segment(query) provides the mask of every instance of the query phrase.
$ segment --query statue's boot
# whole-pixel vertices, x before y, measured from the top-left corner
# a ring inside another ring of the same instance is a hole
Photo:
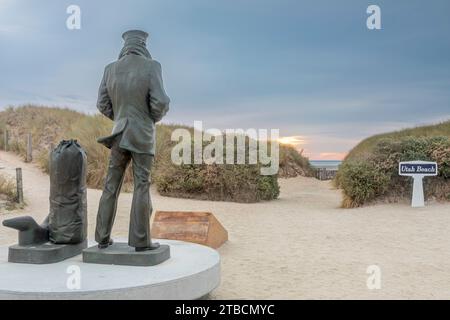
[[[49,241],[49,231],[48,229],[47,218],[43,225],[38,225],[32,217],[28,216],[24,216],[5,220],[3,221],[3,225],[10,228],[15,229],[19,231],[19,245],[35,245],[45,243]]]
[[[160,244],[156,242],[157,243],[151,243],[150,246],[146,247],[137,247],[136,246],[135,251],[138,252],[153,250],[158,249],[160,246]]]
[[[114,243],[112,239],[109,239],[108,242],[103,243],[99,243],[98,246],[99,249],[105,249],[110,246]]]

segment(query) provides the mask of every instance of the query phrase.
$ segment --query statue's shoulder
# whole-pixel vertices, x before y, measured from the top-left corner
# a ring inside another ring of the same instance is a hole
[[[151,67],[155,69],[160,70],[161,68],[161,64],[156,60],[152,59],[148,59],[150,62]]]
[[[105,66],[105,70],[108,70],[112,68],[117,62],[118,61],[114,61],[110,63]]]
[[[115,64],[117,62],[112,62],[108,64],[107,64],[104,69],[104,73],[107,74],[112,68]]]

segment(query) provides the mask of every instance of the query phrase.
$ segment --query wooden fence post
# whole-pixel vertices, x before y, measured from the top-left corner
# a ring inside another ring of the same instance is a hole
[[[20,168],[16,168],[16,178],[17,196],[17,202],[20,204],[22,204],[24,200],[23,195],[23,186],[22,173],[22,169]]]
[[[27,141],[26,158],[26,162],[31,162],[32,160],[32,136],[30,132],[27,136]]]
[[[9,141],[8,136],[8,131],[6,127],[5,126],[4,133],[4,150],[7,151],[8,151],[8,141],[9,143],[8,139]]]

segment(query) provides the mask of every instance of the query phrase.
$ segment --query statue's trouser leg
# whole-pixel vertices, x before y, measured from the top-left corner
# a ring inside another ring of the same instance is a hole
[[[153,155],[145,154],[132,153],[132,162],[134,181],[134,190],[131,211],[129,234],[129,245],[133,247],[148,247],[151,245],[150,226],[150,217],[152,212],[152,208],[149,189],[150,185],[150,173],[153,160]]]
[[[118,143],[121,138],[117,138],[111,149],[108,171],[103,192],[100,200],[97,219],[95,238],[96,241],[103,244],[109,241],[117,209],[117,203],[124,177],[126,169],[131,157],[130,152],[119,148]]]

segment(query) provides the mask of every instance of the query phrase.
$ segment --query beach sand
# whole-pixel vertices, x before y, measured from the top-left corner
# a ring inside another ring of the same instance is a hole
[[[450,299],[450,204],[430,203],[425,208],[413,209],[407,204],[382,204],[355,209],[339,209],[341,196],[339,191],[333,189],[330,183],[310,178],[299,178],[280,180],[281,194],[278,200],[254,204],[243,204],[224,202],[201,201],[161,197],[152,189],[154,210],[193,210],[213,212],[229,233],[229,241],[219,249],[222,260],[222,283],[209,297],[213,299],[414,299]],[[13,174],[16,166],[23,167],[24,192],[27,206],[24,210],[0,214],[0,220],[26,214],[31,215],[41,222],[48,213],[49,177],[41,172],[34,164],[25,164],[15,155],[0,151],[0,172]],[[113,233],[114,237],[127,237],[131,194],[123,193],[119,201],[118,211]],[[97,208],[101,191],[88,189],[89,237],[93,238]],[[366,272],[369,265],[377,265],[381,271],[381,289],[369,291],[366,282],[369,276]],[[6,245],[16,242],[17,232],[0,226],[0,245]]]

